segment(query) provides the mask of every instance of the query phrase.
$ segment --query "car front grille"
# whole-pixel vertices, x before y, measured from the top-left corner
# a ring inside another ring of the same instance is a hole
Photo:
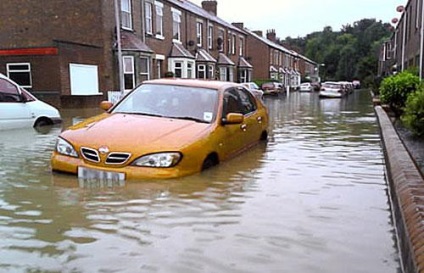
[[[130,153],[118,152],[112,152],[107,155],[107,156],[105,160],[105,164],[113,165],[117,165],[126,163],[132,155]],[[85,160],[97,163],[101,163],[101,158],[99,154],[99,151],[95,149],[84,147],[81,148],[81,153]]]
[[[100,163],[100,159],[98,151],[94,149],[83,147],[81,149],[81,153],[86,160],[98,163],[99,161]]]
[[[123,164],[130,158],[130,154],[128,153],[123,153],[113,152],[115,153],[111,153],[108,155],[105,163],[108,164]]]

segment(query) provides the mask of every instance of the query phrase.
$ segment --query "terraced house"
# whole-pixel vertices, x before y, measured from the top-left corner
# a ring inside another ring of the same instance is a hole
[[[393,29],[393,34],[387,41],[382,44],[379,59],[379,75],[382,76],[390,75],[396,72],[403,71],[410,68],[418,68],[421,78],[424,77],[423,67],[424,35],[424,25],[422,15],[423,17],[424,6],[422,0],[408,0],[405,6],[402,5],[392,8],[398,12],[398,16],[392,19]]]
[[[250,61],[254,58],[248,56],[249,32],[217,17],[217,0],[204,0],[201,7],[185,0],[81,0],[77,1],[57,0],[34,1],[30,0],[2,1],[1,17],[6,19],[1,22],[2,31],[0,35],[0,73],[6,74],[40,98],[60,107],[76,107],[93,106],[105,98],[108,91],[120,91],[129,90],[147,79],[160,78],[171,72],[174,77],[189,78],[216,79],[239,82],[252,81],[255,69]]]

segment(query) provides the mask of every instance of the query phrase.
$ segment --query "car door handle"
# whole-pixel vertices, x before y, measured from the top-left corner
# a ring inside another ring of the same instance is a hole
[[[247,124],[243,124],[240,126],[241,130],[246,131],[247,127]]]
[[[257,117],[257,119],[258,123],[262,123],[262,117],[260,116],[261,117]]]

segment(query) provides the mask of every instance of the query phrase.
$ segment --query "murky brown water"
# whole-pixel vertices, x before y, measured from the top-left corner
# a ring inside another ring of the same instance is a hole
[[[384,175],[385,166],[376,121],[368,92],[358,91],[346,99],[321,100],[313,93],[292,93],[289,98],[267,98],[272,124],[269,143],[258,146],[239,157],[201,174],[174,180],[155,180],[116,184],[81,181],[66,175],[50,174],[49,158],[56,138],[62,128],[52,128],[49,132],[39,133],[32,129],[4,132],[0,134],[0,272],[158,272],[163,273],[284,272],[338,273],[371,272],[400,272],[396,245]],[[96,111],[63,111],[67,126]]]

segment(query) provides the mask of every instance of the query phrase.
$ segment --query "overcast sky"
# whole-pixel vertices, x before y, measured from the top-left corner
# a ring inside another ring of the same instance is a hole
[[[400,18],[400,14],[396,11],[396,7],[400,5],[406,6],[407,0],[217,0],[218,4],[218,17],[219,17],[230,23],[237,22],[243,22],[246,27],[251,30],[261,30],[265,33],[269,29],[275,29],[277,37],[284,39],[289,36],[293,38],[303,37],[310,33],[317,31],[321,31],[325,26],[331,26],[334,31],[339,31],[343,25],[350,24],[365,18],[373,18],[379,21],[390,23],[393,17]],[[203,0],[189,0],[200,6]]]

